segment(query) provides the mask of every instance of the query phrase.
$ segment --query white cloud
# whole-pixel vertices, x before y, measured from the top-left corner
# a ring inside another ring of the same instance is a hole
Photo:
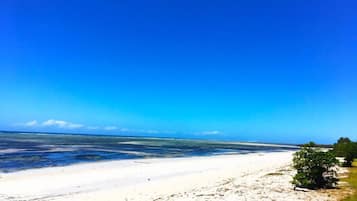
[[[119,129],[115,126],[108,126],[104,127],[104,130],[114,130]]]
[[[117,126],[113,125],[107,126],[101,127],[103,126],[86,126],[82,124],[74,123],[62,120],[50,119],[42,122],[39,122],[36,120],[29,121],[25,123],[22,123],[14,124],[14,126],[18,126],[37,127],[48,127],[66,129],[77,129],[81,128],[91,130],[101,130],[112,131],[114,130],[122,132],[131,133],[145,133],[149,134],[168,133],[176,133],[172,131],[164,131],[149,129],[137,129],[121,128]],[[218,131],[208,131],[200,133],[206,135],[213,134],[217,134],[220,132]]]
[[[61,120],[57,120],[49,119],[51,120],[44,121],[42,124],[42,126],[49,126],[63,128],[67,129],[71,129],[82,128],[83,126],[82,124],[78,124],[65,121]]]
[[[38,124],[37,120],[34,120],[24,123],[25,126],[32,127],[33,126],[37,126]]]
[[[103,127],[103,129],[108,131],[115,130],[122,132],[139,133],[143,133],[154,134],[161,133],[160,131],[156,130],[140,129],[134,129],[122,128],[115,126],[105,126],[107,127]]]
[[[156,130],[139,130],[138,132],[152,134],[156,134],[161,132],[157,130]]]
[[[222,132],[217,130],[213,130],[211,131],[205,131],[197,133],[197,134],[202,135],[217,135],[222,134]]]
[[[100,128],[97,126],[88,126],[87,129],[94,130],[96,130]]]

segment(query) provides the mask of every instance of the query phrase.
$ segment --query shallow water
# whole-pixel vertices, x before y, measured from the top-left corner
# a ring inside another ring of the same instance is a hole
[[[270,152],[297,149],[283,145],[277,146],[247,145],[236,143],[207,141],[176,139],[156,138],[134,137],[110,136],[80,135],[58,134],[33,133],[0,132],[0,172],[10,172],[34,168],[57,166],[63,166],[77,163],[109,160],[163,157],[179,157],[202,156],[225,154],[240,154],[258,152]]]

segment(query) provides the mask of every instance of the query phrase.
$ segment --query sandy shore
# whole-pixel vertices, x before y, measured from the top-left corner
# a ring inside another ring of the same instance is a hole
[[[333,200],[329,197],[313,192],[300,192],[294,191],[290,182],[293,171],[290,167],[293,152],[278,152],[276,153],[260,153],[239,155],[182,158],[129,160],[79,164],[70,166],[38,169],[5,174],[0,174],[0,200],[13,201],[27,200],[46,201],[52,200],[57,201],[69,200],[74,201],[83,201],[158,200]]]

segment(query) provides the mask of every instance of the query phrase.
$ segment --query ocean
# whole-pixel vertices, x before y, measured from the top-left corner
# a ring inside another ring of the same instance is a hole
[[[117,136],[90,135],[49,133],[31,133],[9,132],[0,132],[0,172],[11,172],[35,168],[59,166],[64,166],[78,163],[111,160],[138,159],[149,158],[208,156],[214,155],[231,154],[244,154],[258,152],[274,152],[299,149],[297,147],[284,145],[262,144],[231,142],[180,139],[164,138],[135,137]]]

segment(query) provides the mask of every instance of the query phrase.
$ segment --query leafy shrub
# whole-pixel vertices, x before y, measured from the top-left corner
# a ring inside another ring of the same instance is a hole
[[[342,165],[346,167],[351,167],[354,158],[357,158],[357,144],[356,142],[352,142],[349,138],[345,138],[341,137],[334,145],[333,148],[333,152],[334,152],[336,156],[343,157],[344,157],[345,160],[343,164]]]
[[[297,170],[297,174],[293,177],[293,183],[298,187],[313,189],[324,188],[330,188],[335,186],[338,180],[337,178],[337,174],[333,167],[337,165],[339,161],[335,157],[333,153],[320,151],[319,149],[306,145],[299,151],[294,154],[293,164],[295,169]]]

